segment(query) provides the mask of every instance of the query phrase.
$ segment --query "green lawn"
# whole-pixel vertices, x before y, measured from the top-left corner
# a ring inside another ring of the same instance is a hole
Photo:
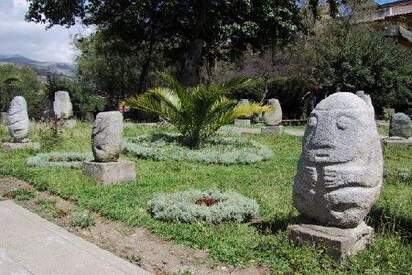
[[[412,149],[398,148],[385,148],[385,183],[382,195],[367,221],[377,232],[375,240],[369,249],[341,265],[335,264],[320,249],[316,250],[306,247],[297,247],[288,241],[286,230],[287,225],[293,222],[298,213],[292,206],[292,184],[301,148],[301,138],[283,135],[277,137],[254,135],[247,136],[267,145],[273,150],[274,155],[271,160],[252,165],[227,166],[168,161],[159,162],[148,160],[129,159],[135,160],[139,178],[136,182],[104,188],[99,186],[92,180],[82,175],[81,171],[59,168],[27,168],[24,160],[34,153],[29,151],[15,152],[7,152],[0,150],[0,174],[18,177],[31,183],[40,190],[48,190],[64,198],[76,201],[80,206],[98,212],[107,217],[122,221],[132,226],[143,226],[164,238],[196,248],[207,249],[214,259],[239,266],[266,265],[275,273],[387,273],[412,274]],[[191,188],[233,190],[257,200],[261,208],[261,217],[263,221],[260,225],[236,224],[210,225],[196,224],[165,223],[152,219],[147,210],[147,203],[155,193],[187,190]],[[53,151],[90,151],[90,124],[80,124],[73,130],[65,130],[63,143],[57,146]],[[125,130],[125,135],[130,136],[145,132],[160,131],[156,128],[131,127]],[[34,140],[38,139],[37,130],[31,135]],[[3,129],[2,136],[7,135]]]

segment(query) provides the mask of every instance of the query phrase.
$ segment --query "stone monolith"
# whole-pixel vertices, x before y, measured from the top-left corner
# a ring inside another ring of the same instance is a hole
[[[95,178],[99,182],[105,185],[136,180],[136,174],[134,162],[119,160],[119,157],[122,149],[123,127],[123,115],[119,112],[115,111],[113,112],[105,112],[99,113],[96,117],[92,133],[92,149],[94,157],[94,161],[88,162],[84,162],[82,168],[84,174]]]
[[[15,142],[20,142],[24,141],[27,137],[29,132],[29,128],[30,124],[27,109],[27,104],[25,98],[21,96],[15,96],[11,102],[8,113],[7,117],[8,121],[8,127],[9,131]]]
[[[392,118],[390,124],[389,136],[391,137],[395,137],[406,138],[406,139],[410,138],[412,133],[412,129],[411,120],[409,116],[403,113],[396,113]]]
[[[55,99],[53,105],[54,115],[55,113],[56,118],[61,119],[68,119],[72,117],[73,115],[73,108],[70,97],[69,93],[65,91],[57,91],[55,94]]]
[[[383,161],[381,144],[374,118],[375,114],[369,96],[346,93],[337,93],[330,96],[319,103],[311,114],[304,134],[303,148],[293,189],[293,196],[294,204],[302,216],[302,224],[288,226],[289,238],[299,243],[326,244],[331,255],[338,259],[355,254],[366,246],[373,234],[373,229],[365,224],[364,220],[379,196],[383,181]]]
[[[279,100],[275,99],[269,99],[268,101],[268,105],[272,107],[272,111],[271,112],[267,112],[263,114],[263,120],[266,126],[277,126],[281,124],[282,120],[282,109]]]

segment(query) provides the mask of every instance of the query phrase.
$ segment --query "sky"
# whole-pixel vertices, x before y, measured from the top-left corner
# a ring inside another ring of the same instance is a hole
[[[69,29],[59,26],[55,26],[48,30],[45,29],[45,25],[24,21],[24,15],[27,10],[27,4],[26,0],[0,0],[0,55],[20,55],[40,61],[65,62],[72,63],[75,55],[75,50],[72,44],[73,36],[80,33],[86,33],[85,29],[80,26],[75,26]],[[391,2],[395,0],[378,0],[377,2],[381,4]]]
[[[35,60],[42,61],[61,62],[72,63],[75,54],[75,50],[72,44],[74,34],[85,33],[83,28],[79,26],[75,26],[69,29],[64,27],[56,26],[46,31],[45,25],[25,21],[24,16],[27,9],[27,4],[26,0],[0,0],[0,55],[21,55]]]

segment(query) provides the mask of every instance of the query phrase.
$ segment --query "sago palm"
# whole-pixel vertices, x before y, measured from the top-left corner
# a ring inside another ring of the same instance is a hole
[[[167,87],[150,89],[145,94],[126,99],[124,103],[127,107],[141,110],[156,114],[168,122],[175,126],[182,136],[182,143],[191,148],[197,148],[202,141],[214,134],[222,126],[231,123],[236,117],[251,115],[255,113],[271,111],[270,107],[257,104],[241,105],[238,107],[236,101],[228,99],[225,95],[231,91],[253,85],[252,80],[240,79],[221,84],[201,85],[186,88],[177,81],[170,77],[164,76]]]

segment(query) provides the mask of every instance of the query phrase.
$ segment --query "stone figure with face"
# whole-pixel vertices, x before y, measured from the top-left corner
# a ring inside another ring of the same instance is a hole
[[[409,116],[403,113],[396,113],[392,118],[391,120],[389,134],[390,137],[396,137],[409,139],[412,135],[412,131],[411,120]]]
[[[10,107],[8,111],[8,128],[11,135],[14,139],[14,142],[23,142],[27,138],[29,130],[29,119],[27,109],[27,104],[25,98],[21,96],[15,96],[11,102]]]
[[[97,115],[92,132],[92,149],[96,162],[114,162],[118,161],[119,157],[122,147],[123,125],[123,116],[120,112],[114,111],[112,112],[102,112]]]
[[[294,203],[301,214],[323,225],[345,228],[355,227],[363,221],[379,195],[382,183],[383,166],[382,151],[374,117],[374,110],[368,97],[362,97],[349,93],[336,93],[321,101],[311,113],[305,133],[302,153],[294,186]]]

